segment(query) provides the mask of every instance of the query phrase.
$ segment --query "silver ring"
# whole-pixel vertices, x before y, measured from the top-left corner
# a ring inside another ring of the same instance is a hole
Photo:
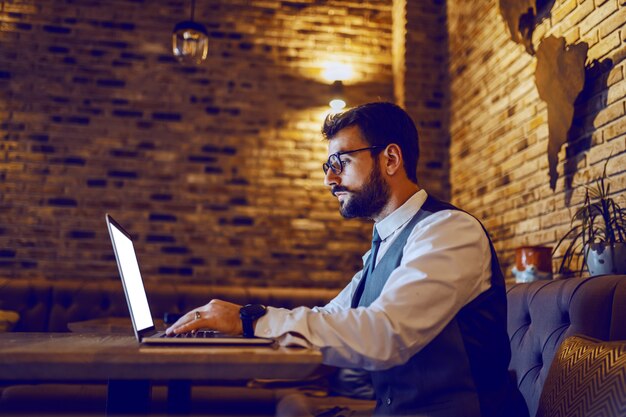
[[[201,315],[199,311],[195,311],[195,320],[197,320],[201,318]]]

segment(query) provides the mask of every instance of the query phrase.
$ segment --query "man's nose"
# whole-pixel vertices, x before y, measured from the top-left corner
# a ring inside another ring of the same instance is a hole
[[[324,177],[324,182],[325,186],[330,187],[337,185],[340,183],[340,176],[334,173],[332,169],[328,169]]]

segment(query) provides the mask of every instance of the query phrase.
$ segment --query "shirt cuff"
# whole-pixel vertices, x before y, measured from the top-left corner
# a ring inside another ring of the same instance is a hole
[[[298,334],[289,332],[289,323],[291,320],[289,316],[291,311],[286,309],[271,307],[267,307],[267,311],[265,315],[258,319],[256,324],[254,333],[256,337],[272,338],[276,340],[280,346],[293,346],[311,348],[313,347],[305,338]]]

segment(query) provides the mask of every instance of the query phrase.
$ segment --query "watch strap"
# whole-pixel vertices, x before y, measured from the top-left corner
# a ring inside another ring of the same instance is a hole
[[[254,322],[261,317],[266,314],[266,306],[259,304],[250,304],[243,306],[240,310],[240,318],[242,322],[242,329],[244,337],[254,337]]]
[[[242,322],[243,334],[244,337],[254,337],[254,329],[253,324],[255,319],[249,318],[242,318]]]

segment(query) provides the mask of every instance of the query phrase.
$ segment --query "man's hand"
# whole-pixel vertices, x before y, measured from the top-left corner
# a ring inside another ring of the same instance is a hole
[[[170,335],[188,332],[202,328],[206,328],[229,334],[239,335],[243,333],[241,320],[239,313],[241,306],[236,304],[231,303],[216,299],[213,299],[206,305],[193,310],[184,315],[166,330],[166,334]]]

